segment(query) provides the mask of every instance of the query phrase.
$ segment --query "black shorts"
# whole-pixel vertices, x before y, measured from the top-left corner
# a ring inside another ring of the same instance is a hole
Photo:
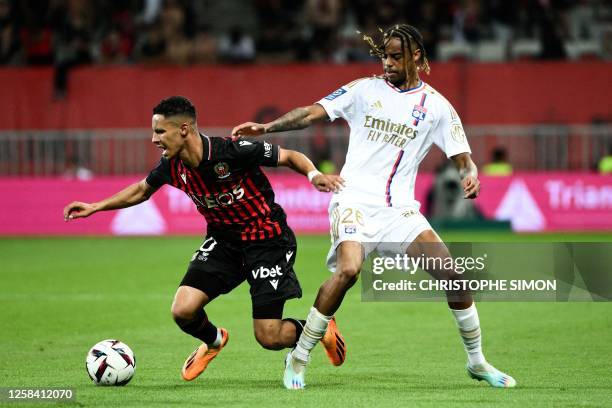
[[[232,241],[220,239],[213,234],[207,236],[203,243],[193,256],[186,273],[180,285],[194,287],[206,293],[211,300],[220,295],[228,293],[246,280],[249,282],[254,318],[281,318],[284,301],[293,298],[300,298],[302,294],[301,288],[293,267],[297,253],[295,236],[289,228],[285,227],[280,237],[259,241]],[[270,315],[271,309],[276,311]]]

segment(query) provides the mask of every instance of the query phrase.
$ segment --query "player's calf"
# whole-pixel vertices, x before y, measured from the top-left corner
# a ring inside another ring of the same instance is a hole
[[[280,333],[262,333],[255,331],[255,337],[257,341],[264,349],[271,350],[280,350],[286,347],[281,340]]]
[[[356,282],[358,278],[360,270],[357,266],[341,267],[339,266],[332,276],[322,284],[315,300],[314,307],[323,314],[327,316],[333,316],[340,306],[346,293]]]
[[[271,350],[280,350],[285,348],[294,347],[302,331],[305,321],[301,321],[293,319],[256,319],[254,322],[254,334],[257,341],[263,348]]]
[[[206,313],[203,309],[199,309],[191,315],[184,313],[176,313],[175,309],[173,309],[173,317],[176,323],[181,330],[209,345],[215,343],[219,336],[219,332],[216,326],[210,322]]]

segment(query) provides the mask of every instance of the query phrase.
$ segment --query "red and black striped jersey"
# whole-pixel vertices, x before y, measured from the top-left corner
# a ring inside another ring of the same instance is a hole
[[[286,227],[286,216],[283,210],[274,200],[274,193],[268,179],[259,166],[278,166],[279,156],[279,147],[264,141],[242,139],[234,141],[228,138],[212,138],[201,134],[203,145],[203,159],[197,168],[189,168],[177,157],[170,159],[162,157],[159,163],[149,174],[145,181],[154,189],[168,184],[185,192],[195,204],[198,210],[206,219],[208,226],[208,232],[227,239],[248,241],[269,239],[280,235],[282,230]]]

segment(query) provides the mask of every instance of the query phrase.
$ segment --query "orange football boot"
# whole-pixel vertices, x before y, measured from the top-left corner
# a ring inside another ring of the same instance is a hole
[[[218,347],[209,347],[205,342],[201,345],[188,357],[183,366],[182,371],[182,376],[184,380],[189,381],[193,380],[199,376],[206,369],[209,364],[219,353],[228,342],[228,333],[226,329],[220,328],[222,336],[221,343]]]
[[[345,341],[336,324],[335,317],[332,317],[329,323],[325,334],[321,341],[324,347],[329,360],[335,366],[339,366],[344,363],[346,356],[346,348]]]

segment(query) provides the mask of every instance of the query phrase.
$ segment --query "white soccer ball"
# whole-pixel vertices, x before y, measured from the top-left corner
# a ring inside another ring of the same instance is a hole
[[[136,365],[134,353],[126,344],[118,340],[107,339],[100,342],[95,345],[89,350],[86,360],[86,368],[89,376],[96,385],[126,385],[133,377]]]

